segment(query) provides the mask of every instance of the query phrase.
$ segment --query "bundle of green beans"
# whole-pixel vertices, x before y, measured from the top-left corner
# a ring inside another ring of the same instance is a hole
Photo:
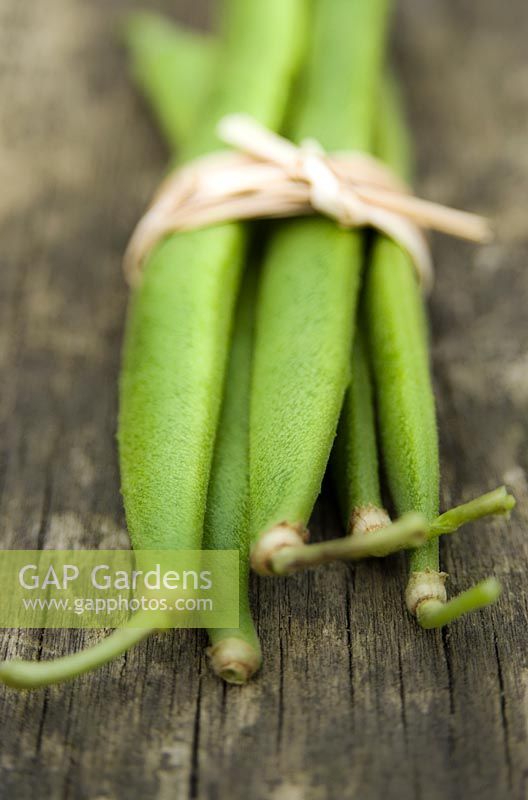
[[[439,472],[435,406],[430,380],[427,325],[419,286],[409,257],[393,242],[378,236],[367,260],[365,235],[340,229],[332,220],[315,218],[278,223],[272,229],[261,265],[244,267],[247,226],[225,225],[168,237],[150,255],[140,286],[132,293],[124,353],[119,433],[123,493],[132,543],[138,549],[238,549],[240,556],[240,627],[209,630],[212,668],[229,683],[245,683],[260,666],[261,653],[248,598],[249,560],[259,573],[282,575],[331,561],[386,555],[404,547],[411,550],[407,605],[423,627],[438,627],[497,598],[501,587],[491,578],[447,603],[438,556],[438,537],[488,514],[508,514],[515,502],[504,487],[438,516]],[[158,119],[170,147],[186,160],[219,147],[213,130],[224,113],[246,111],[270,127],[280,127],[301,53],[305,56],[286,134],[298,141],[313,136],[327,149],[359,149],[378,153],[398,174],[408,177],[408,141],[394,87],[387,87],[383,71],[389,0],[226,0],[224,35],[219,40],[179,28],[152,14],[135,15],[126,29],[133,74]],[[91,649],[50,662],[11,662],[0,665],[0,678],[13,686],[29,688],[63,680],[108,661],[153,631],[131,622]],[[307,545],[307,525],[334,447],[331,463],[348,534],[337,540]],[[380,462],[399,518],[392,524],[382,501]]]

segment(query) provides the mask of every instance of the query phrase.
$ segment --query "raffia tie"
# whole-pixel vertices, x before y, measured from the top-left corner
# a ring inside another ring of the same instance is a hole
[[[476,242],[486,242],[492,237],[489,221],[479,216],[420,199],[412,195],[409,189],[385,164],[368,154],[354,151],[327,154],[316,140],[306,140],[299,146],[263,127],[251,117],[241,114],[225,116],[217,126],[220,140],[236,149],[204,156],[173,172],[163,181],[150,206],[133,233],[124,258],[124,271],[130,285],[138,284],[146,257],[158,242],[169,234],[237,220],[292,217],[319,213],[332,218],[345,228],[373,227],[397,242],[410,255],[424,290],[430,289],[433,278],[431,255],[423,230],[431,229]]]

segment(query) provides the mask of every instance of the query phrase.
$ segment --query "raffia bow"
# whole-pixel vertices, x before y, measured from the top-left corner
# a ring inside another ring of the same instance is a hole
[[[138,284],[146,256],[160,240],[170,233],[195,229],[231,221],[261,218],[281,218],[321,213],[334,219],[347,229],[369,226],[379,230],[397,242],[409,253],[424,289],[431,288],[433,273],[430,251],[423,230],[432,229],[476,242],[486,242],[492,237],[489,221],[479,216],[420,199],[412,195],[408,187],[384,164],[368,154],[355,151],[327,154],[315,140],[306,140],[299,147],[262,126],[248,115],[234,114],[223,118],[217,127],[220,139],[237,150],[207,155],[170,174],[161,185],[150,206],[133,233],[125,255],[124,270],[130,285]]]

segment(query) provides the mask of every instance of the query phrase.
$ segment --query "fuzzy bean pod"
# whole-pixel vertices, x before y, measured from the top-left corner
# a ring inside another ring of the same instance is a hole
[[[390,524],[390,519],[382,504],[380,484],[374,399],[371,372],[363,328],[364,321],[360,312],[355,335],[352,359],[351,379],[341,413],[332,461],[333,473],[347,532],[352,534],[373,532]]]
[[[240,620],[238,629],[213,628],[208,631],[211,645],[208,651],[214,671],[230,683],[244,684],[259,667],[261,662],[260,645],[252,619],[248,595],[249,561],[249,401],[257,280],[256,269],[248,268],[238,300],[210,478],[204,527],[203,549],[239,549],[239,606]],[[185,128],[193,123],[197,100],[195,96],[190,106],[188,87],[181,77],[198,61],[202,77],[209,68],[208,79],[212,83],[211,56],[216,46],[214,40],[198,35],[191,40],[192,34],[182,31],[173,24],[156,18],[154,31],[150,22],[145,26],[144,14],[133,20],[133,35],[129,40],[135,72],[159,121],[163,122],[167,94],[159,91],[158,81],[148,81],[151,70],[155,68],[161,53],[154,46],[156,38],[165,46],[163,80],[171,92],[171,118],[174,143],[185,134]],[[178,47],[181,36],[185,36],[185,48]]]
[[[423,302],[413,266],[407,254],[395,243],[385,238],[377,237],[365,282],[365,304],[372,361],[376,387],[381,442],[386,473],[397,512],[420,511],[430,523],[437,517],[439,504],[439,460],[435,405],[430,374],[426,323]],[[403,127],[394,109],[385,109],[380,130],[379,152],[382,158],[401,175],[407,177],[409,170],[409,151]],[[411,572],[420,572],[426,569],[439,572],[438,543],[436,539],[411,554]],[[384,94],[384,102],[389,103],[392,97]]]
[[[130,67],[135,82],[148,102],[171,149],[177,151],[183,143],[191,138],[202,105],[212,84],[214,72],[219,56],[219,48],[216,38],[183,27],[153,13],[140,12],[130,15],[124,29],[124,36],[130,60]]]
[[[408,255],[395,243],[383,237],[377,237],[365,281],[365,300],[370,348],[375,379],[382,453],[389,486],[398,514],[417,510],[424,515],[431,527],[431,534],[427,543],[411,552],[409,581],[406,592],[407,607],[424,627],[440,627],[463,613],[486,605],[497,598],[499,591],[496,580],[479,584],[448,603],[444,586],[446,575],[439,571],[439,534],[455,530],[458,525],[439,525],[438,516],[440,475],[435,405],[430,373],[427,326],[424,305],[412,263]],[[398,173],[407,178],[409,170],[409,147],[395,92],[385,94],[381,130],[380,155]],[[486,500],[479,498],[467,515],[467,520],[482,515],[476,509],[485,510]],[[499,513],[509,513],[513,497],[502,504],[498,502]],[[459,523],[465,515],[462,511],[458,516]],[[458,518],[456,512],[451,518],[453,522]]]
[[[302,544],[307,523],[321,486],[350,373],[350,351],[363,256],[363,236],[339,229],[333,221],[320,218],[282,223],[272,241],[264,267],[259,297],[250,430],[250,493],[253,568],[264,574],[270,573],[270,556],[279,547]],[[316,137],[326,149],[369,148],[372,142],[375,102],[383,52],[388,5],[387,0],[326,0],[316,3],[312,32],[312,44],[301,90],[300,106],[293,128],[293,138]]]
[[[211,642],[209,653],[214,671],[230,683],[245,683],[258,668],[261,661],[260,646],[253,622],[248,597],[249,563],[249,411],[256,291],[256,270],[250,267],[245,276],[235,318],[233,337],[226,375],[226,380],[209,486],[204,532],[204,549],[239,549],[239,629],[212,629],[208,631]]]
[[[148,259],[140,286],[133,292],[128,318],[120,388],[119,445],[123,495],[131,539],[135,548],[200,548],[208,483],[235,299],[237,294],[244,253],[244,233],[241,225],[231,224],[171,236],[161,243]],[[230,0],[217,83],[208,95],[196,133],[183,149],[184,160],[219,147],[214,132],[218,120],[226,113],[244,110],[274,129],[280,124],[299,54],[302,8],[301,0]]]
[[[425,339],[425,327],[422,300],[410,259],[391,241],[380,238],[376,243],[372,261],[367,272],[365,298],[368,311],[370,342],[376,380],[381,441],[389,484],[398,514],[413,510],[422,511],[430,523],[437,516],[439,499],[439,464],[435,409]],[[435,560],[435,544],[412,556],[414,569],[420,569],[422,557],[430,567]]]

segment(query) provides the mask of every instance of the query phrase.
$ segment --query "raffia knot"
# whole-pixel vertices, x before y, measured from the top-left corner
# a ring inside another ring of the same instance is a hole
[[[237,151],[216,153],[199,159],[169,175],[162,184],[150,207],[135,229],[125,255],[124,270],[130,284],[138,284],[144,259],[155,245],[168,234],[232,221],[261,218],[288,217],[320,213],[333,219],[346,228],[370,226],[389,236],[409,253],[423,287],[427,290],[432,286],[433,272],[430,251],[422,229],[430,228],[477,242],[489,241],[491,234],[489,223],[481,217],[416,198],[405,184],[384,164],[368,154],[356,151],[327,154],[317,141],[309,139],[298,146],[264,127],[247,115],[235,114],[223,118],[218,125],[219,138]]]

